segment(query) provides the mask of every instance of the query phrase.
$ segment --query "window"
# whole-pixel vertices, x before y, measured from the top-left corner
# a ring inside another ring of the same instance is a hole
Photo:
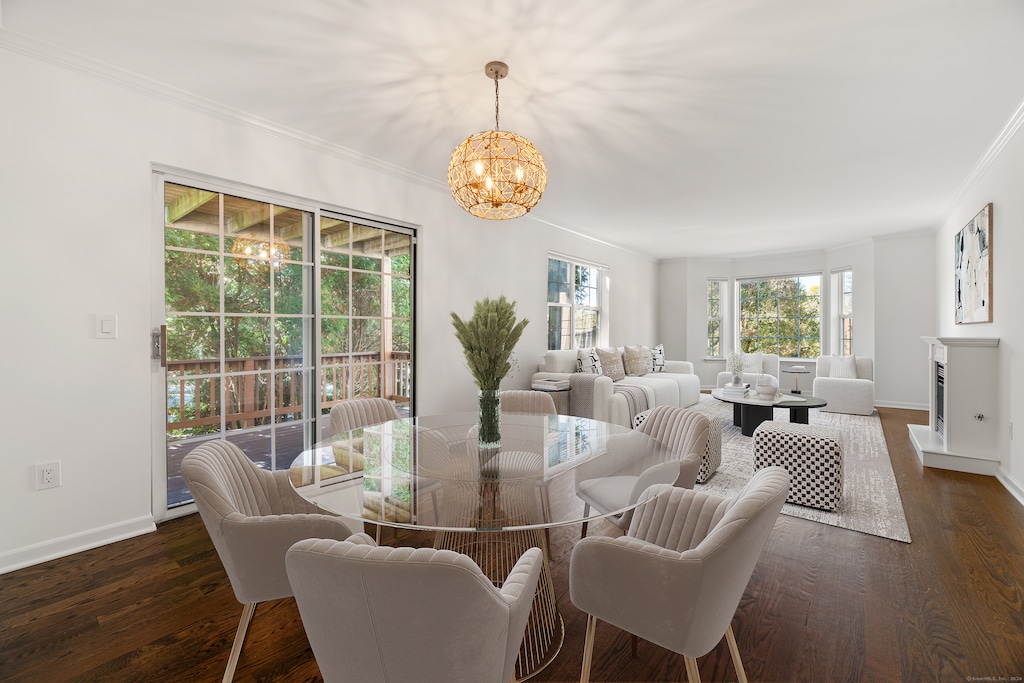
[[[237,444],[255,463],[268,470],[286,470],[296,457],[322,437],[320,416],[340,400],[364,396],[384,397],[407,409],[412,403],[413,257],[414,232],[406,228],[329,213],[297,198],[281,197],[282,204],[254,189],[259,198],[164,180],[160,184],[164,211],[159,225],[163,244],[163,321],[166,325],[166,424],[162,426],[165,450],[163,481],[155,485],[156,497],[167,509],[188,503],[192,498],[180,475],[181,458],[196,446],[215,437]]]
[[[723,320],[722,312],[723,294],[725,290],[725,280],[708,280],[707,299],[707,357],[719,358],[723,356],[722,348]]]
[[[547,310],[548,350],[592,347],[599,344],[601,317],[601,268],[554,258],[548,258]]]
[[[836,341],[833,345],[840,355],[850,355],[852,351],[852,322],[853,314],[852,301],[853,275],[852,270],[834,271],[832,284],[833,296],[833,310],[836,311],[834,332]]]
[[[740,349],[745,352],[774,353],[787,358],[813,358],[820,355],[820,274],[739,281],[739,333]]]

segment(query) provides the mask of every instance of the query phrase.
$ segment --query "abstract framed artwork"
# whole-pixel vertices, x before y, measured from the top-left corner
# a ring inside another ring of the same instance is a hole
[[[991,323],[993,319],[992,296],[992,206],[990,202],[965,226],[955,235],[954,260],[955,324]]]

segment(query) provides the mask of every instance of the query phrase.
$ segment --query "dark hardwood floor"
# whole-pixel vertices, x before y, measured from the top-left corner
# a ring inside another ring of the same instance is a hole
[[[926,421],[926,413],[882,408],[881,418],[913,541],[905,544],[781,515],[732,622],[750,681],[1020,681],[1024,667],[1024,510],[994,478],[923,468],[910,445],[906,424]],[[0,681],[219,681],[241,611],[198,514],[161,524],[157,532],[0,576]],[[236,681],[317,681],[321,679],[292,599],[259,605],[236,675]],[[606,624],[598,624],[594,663],[594,681],[685,681],[683,658],[642,641],[637,660],[630,656],[630,636]],[[568,555],[580,529],[572,527],[552,531],[552,571],[567,635],[560,655],[534,681],[578,681],[586,618],[568,602]],[[699,661],[702,681],[737,680],[724,642]],[[427,543],[428,537],[405,536],[400,543]],[[590,533],[612,533],[609,525],[593,524]]]

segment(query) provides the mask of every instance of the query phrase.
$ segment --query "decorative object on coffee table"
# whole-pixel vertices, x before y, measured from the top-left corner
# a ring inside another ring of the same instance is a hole
[[[778,390],[778,387],[769,381],[766,376],[761,376],[757,381],[755,385],[755,390],[760,398],[764,400],[773,400]]]
[[[511,368],[510,356],[528,322],[526,318],[516,322],[515,301],[508,301],[503,295],[497,299],[485,298],[474,303],[473,315],[467,320],[462,319],[454,312],[450,312],[456,336],[462,345],[466,361],[479,390],[479,415],[478,436],[481,448],[497,448],[500,444],[500,384]]]
[[[993,322],[992,309],[992,204],[989,203],[963,228],[954,237],[954,268],[955,324],[988,323]]]
[[[738,386],[742,383],[743,361],[742,353],[734,350],[727,355],[726,364],[726,371],[732,374],[732,385]]]

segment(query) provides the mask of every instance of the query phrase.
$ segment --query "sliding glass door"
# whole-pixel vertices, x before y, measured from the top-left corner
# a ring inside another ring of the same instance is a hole
[[[325,211],[293,201],[243,195],[166,180],[160,181],[162,202],[163,339],[160,343],[162,392],[160,409],[166,413],[160,471],[165,489],[154,486],[156,516],[192,501],[179,466],[184,455],[209,439],[226,439],[238,445],[258,466],[271,470],[286,469],[307,447],[327,435],[322,431],[332,404],[347,398],[383,395],[408,412],[412,405],[413,231]]]

